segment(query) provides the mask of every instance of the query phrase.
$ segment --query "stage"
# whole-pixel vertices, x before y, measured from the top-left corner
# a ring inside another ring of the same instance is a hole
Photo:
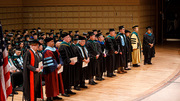
[[[168,84],[168,82],[173,80],[177,77],[179,76],[180,68],[180,42],[169,42],[162,45],[157,45],[156,47],[156,51],[155,58],[152,59],[152,65],[143,65],[143,61],[142,60],[141,67],[136,68],[134,67],[126,74],[117,74],[116,72],[117,77],[109,78],[105,77],[105,80],[103,81],[98,82],[98,84],[92,86],[87,84],[88,88],[89,89],[83,89],[80,91],[74,91],[78,94],[68,97],[64,97],[60,96],[61,97],[66,101],[127,101],[138,100],[142,100],[149,96],[153,94],[157,91],[161,89]],[[22,92],[18,92],[19,94],[14,96],[14,101],[21,101],[22,99]],[[12,97],[8,97],[8,101],[12,101]]]

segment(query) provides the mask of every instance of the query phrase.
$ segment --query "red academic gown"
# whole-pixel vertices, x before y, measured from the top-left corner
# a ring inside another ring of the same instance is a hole
[[[41,74],[37,72],[36,73],[36,68],[38,68],[38,64],[40,61],[40,57],[38,57],[38,56],[34,54],[32,50],[28,50],[25,54],[23,58],[24,61],[23,66],[23,94],[25,98],[25,100],[32,101],[36,101],[36,98],[42,98],[43,100],[42,83]]]
[[[51,71],[52,72],[46,73],[43,71],[44,75],[45,82],[46,88],[46,96],[49,97],[57,97],[55,96],[59,95],[59,88],[60,86],[60,90],[63,95],[64,93],[64,89],[62,79],[61,73],[59,74],[57,74],[57,66],[59,64],[60,54],[57,50],[54,52],[50,50],[46,50],[43,54],[43,58],[45,59],[51,57],[50,61],[51,60],[53,60],[54,65],[55,67],[56,65],[56,69],[54,70],[52,70],[53,67],[54,69],[53,65],[48,67],[48,68],[50,68],[51,68]],[[43,66],[47,65],[46,64],[45,65],[43,61]],[[47,68],[47,67],[45,67],[43,68]],[[59,82],[58,80],[59,77]]]

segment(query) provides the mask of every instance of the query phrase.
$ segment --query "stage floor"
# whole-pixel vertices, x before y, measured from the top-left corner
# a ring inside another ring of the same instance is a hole
[[[168,82],[179,75],[180,69],[180,42],[169,42],[163,45],[157,46],[156,47],[156,57],[152,59],[152,61],[153,65],[143,65],[143,62],[141,63],[141,67],[137,68],[132,67],[132,70],[128,71],[128,73],[126,74],[115,74],[118,76],[111,78],[107,78],[106,76],[104,81],[96,82],[98,82],[98,84],[92,86],[87,84],[88,88],[89,89],[83,89],[80,91],[75,91],[77,94],[70,97],[65,97],[59,96],[61,97],[66,101],[124,101],[141,100],[150,95],[154,94],[154,92],[162,88],[167,85]],[[22,97],[22,92],[19,92],[19,94],[14,96],[14,101],[21,101]],[[11,101],[12,97],[8,97],[8,101]],[[156,99],[159,101],[161,100],[159,99],[160,100]]]

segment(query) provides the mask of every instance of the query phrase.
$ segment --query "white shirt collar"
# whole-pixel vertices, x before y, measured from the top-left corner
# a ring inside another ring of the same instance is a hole
[[[37,53],[31,48],[30,49],[34,52],[32,53]]]

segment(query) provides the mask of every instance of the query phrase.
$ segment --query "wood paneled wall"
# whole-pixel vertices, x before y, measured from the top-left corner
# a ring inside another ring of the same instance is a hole
[[[158,34],[154,32],[156,32],[156,24],[155,26],[156,22],[156,7],[155,0],[140,0],[139,11],[140,9],[139,14],[140,12],[139,16],[140,14],[139,21],[140,31],[139,29],[141,36],[142,37],[140,37],[142,41],[143,35],[144,35],[146,31],[146,27],[149,26],[151,26],[153,29],[153,33],[156,34]]]
[[[146,32],[145,27],[149,25],[155,27],[155,5],[154,0],[146,1],[148,0],[83,0],[85,1],[79,0],[49,0],[14,0],[16,1],[11,0],[7,0],[0,3],[0,19],[2,23],[4,29],[9,29],[7,30],[16,29],[30,29],[34,28],[41,27],[43,32],[49,32],[50,29],[55,29],[56,32],[59,29],[63,29],[66,31],[73,30],[80,30],[80,33],[89,31],[93,29],[101,29],[105,34],[109,28],[115,28],[118,32],[118,26],[123,25],[128,29],[132,31],[132,25],[140,25],[140,32],[141,36]]]
[[[22,21],[23,17],[22,19],[22,0],[0,0],[0,20],[2,24],[3,28],[3,30],[7,29],[9,30],[13,29],[20,30],[22,29],[22,23],[23,25]]]
[[[67,30],[80,30],[82,34],[82,32],[86,32],[93,29],[100,29],[104,32],[107,32],[109,28],[113,28],[118,29],[119,24],[120,25],[125,25],[126,28],[131,29],[132,25],[137,24],[138,24],[139,12],[139,7],[137,6],[55,6],[57,7],[51,6],[47,6],[49,7],[24,7],[23,20],[24,25],[23,27],[30,29],[34,27],[40,27],[45,31],[50,31],[48,30],[53,29],[57,30],[61,28]]]
[[[11,29],[20,30],[22,29],[23,20],[22,15],[23,15],[22,12],[22,7],[15,6],[17,7],[0,7],[0,20],[2,24],[3,28],[3,30],[7,29],[8,30],[13,30]]]

